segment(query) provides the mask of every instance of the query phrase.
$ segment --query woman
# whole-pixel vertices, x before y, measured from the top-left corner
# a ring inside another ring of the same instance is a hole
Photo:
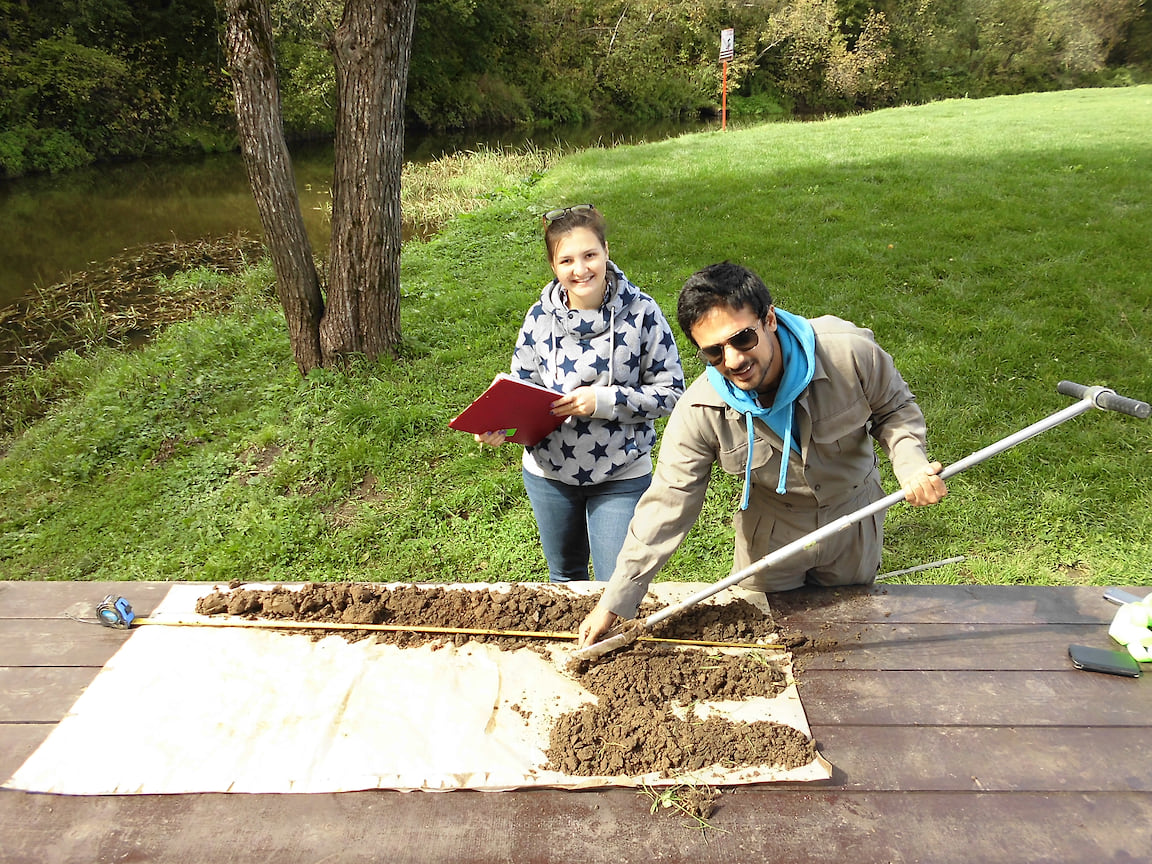
[[[549,211],[544,217],[546,251],[555,277],[527,313],[511,363],[512,375],[563,393],[552,405],[552,413],[569,419],[537,445],[524,448],[523,477],[537,522],[551,582],[587,581],[590,554],[595,578],[604,582],[610,578],[637,501],[650,484],[656,418],[668,415],[684,390],[684,378],[672,329],[655,301],[631,283],[609,257],[604,217],[590,204]],[[507,439],[502,429],[475,436],[482,443],[497,447]]]

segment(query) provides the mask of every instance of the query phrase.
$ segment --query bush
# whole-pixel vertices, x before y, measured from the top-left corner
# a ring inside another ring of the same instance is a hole
[[[0,174],[7,177],[16,177],[25,174],[28,166],[26,155],[32,130],[22,126],[0,132]]]
[[[605,83],[604,92],[609,96],[604,101],[609,105],[613,114],[619,118],[640,121],[655,120],[697,113],[711,103],[685,75],[669,70],[662,76],[646,77],[639,74],[624,76]]]
[[[734,117],[769,119],[783,119],[790,115],[790,107],[777,98],[766,94],[760,94],[753,96],[734,96],[730,94],[728,98],[728,104],[730,115]]]
[[[50,129],[41,131],[34,141],[29,156],[30,167],[37,171],[54,172],[72,170],[93,163],[94,157],[69,133],[59,129]]]
[[[572,83],[570,79],[561,79],[547,82],[533,102],[534,111],[537,117],[547,119],[555,123],[565,125],[581,125],[594,119],[595,113],[592,103],[585,89],[582,93]]]
[[[91,164],[95,157],[68,132],[58,129],[36,129],[24,125],[0,132],[0,176],[15,177],[32,172],[55,172],[72,170]]]
[[[520,89],[495,76],[484,74],[478,78],[476,85],[479,95],[478,107],[479,113],[477,119],[482,126],[508,126],[532,120],[532,112],[527,100]]]

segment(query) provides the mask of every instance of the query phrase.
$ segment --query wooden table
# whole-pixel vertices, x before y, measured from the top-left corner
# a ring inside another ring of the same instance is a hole
[[[1123,862],[1152,860],[1152,673],[1137,680],[1074,670],[1066,656],[1069,643],[1108,646],[1106,629],[1116,609],[1097,587],[877,586],[868,589],[794,592],[772,598],[782,623],[811,637],[821,650],[797,654],[802,699],[820,751],[836,768],[829,783],[749,786],[726,790],[705,834],[668,811],[649,813],[650,801],[632,790],[409,793],[382,791],[312,795],[54,796],[0,790],[0,862],[369,862],[751,862]],[[107,592],[122,594],[145,616],[168,590],[164,583],[0,583],[0,774],[7,779],[40,744],[129,633],[68,620],[67,614],[86,616]],[[133,754],[103,752],[95,742],[91,758],[115,763]],[[125,712],[147,693],[125,693]]]

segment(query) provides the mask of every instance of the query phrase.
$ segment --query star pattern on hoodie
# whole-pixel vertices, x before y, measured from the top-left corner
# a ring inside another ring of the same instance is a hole
[[[567,308],[563,292],[555,282],[549,283],[526,316],[511,366],[518,376],[566,394],[586,385],[597,388],[597,416],[572,418],[528,451],[546,477],[569,484],[588,485],[612,480],[649,453],[656,440],[655,419],[669,414],[685,388],[676,343],[669,324],[656,302],[630,283],[614,263],[609,262],[609,287],[599,310],[574,310]]]

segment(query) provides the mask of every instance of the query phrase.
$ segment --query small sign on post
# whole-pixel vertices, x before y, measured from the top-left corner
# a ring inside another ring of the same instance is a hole
[[[723,69],[722,100],[722,109],[721,113],[722,125],[722,130],[726,129],[727,99],[727,82],[728,62],[734,58],[734,29],[729,28],[721,31],[719,60],[721,61]]]
[[[728,61],[734,59],[734,29],[730,28],[721,31],[720,48],[719,60],[723,61]]]

